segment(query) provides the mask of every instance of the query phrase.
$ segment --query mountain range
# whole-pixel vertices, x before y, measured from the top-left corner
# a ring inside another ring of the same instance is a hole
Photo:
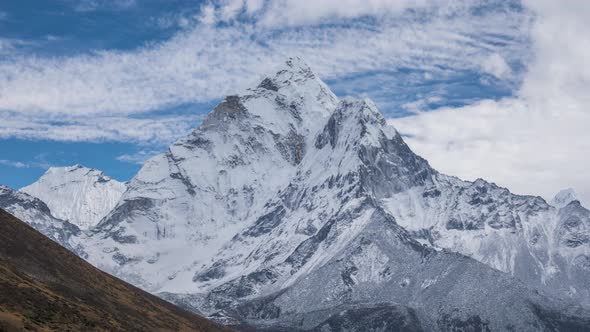
[[[0,186],[0,206],[100,269],[189,310],[242,329],[343,331],[432,330],[520,330],[590,330],[590,211],[583,207],[571,191],[563,191],[550,204],[539,197],[518,195],[482,179],[470,182],[440,173],[409,148],[397,130],[388,124],[372,101],[336,97],[301,58],[290,58],[274,73],[263,78],[257,86],[225,98],[193,132],[146,162],[135,177],[124,185],[97,171],[78,166],[51,169],[37,182],[18,191]]]

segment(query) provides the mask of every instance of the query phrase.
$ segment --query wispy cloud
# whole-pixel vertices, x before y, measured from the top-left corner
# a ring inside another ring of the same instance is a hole
[[[4,124],[0,132],[3,137],[38,137],[63,140],[83,140],[95,138],[118,139],[148,139],[156,135],[156,130],[169,131],[157,124],[145,125],[138,121],[118,121],[134,114],[145,113],[179,104],[213,100],[237,91],[250,84],[271,65],[284,61],[287,56],[300,55],[324,78],[336,80],[360,73],[374,71],[419,70],[441,80],[451,72],[469,70],[478,71],[494,55],[508,64],[522,62],[528,55],[526,49],[528,13],[518,10],[507,10],[502,5],[481,11],[473,10],[479,3],[474,1],[448,2],[429,1],[409,2],[376,1],[374,6],[361,6],[361,2],[349,0],[351,6],[335,6],[336,2],[321,1],[305,4],[320,14],[316,20],[289,23],[285,26],[267,22],[271,14],[286,9],[299,16],[305,8],[297,2],[226,1],[212,5],[213,22],[226,19],[227,24],[206,24],[191,18],[191,25],[169,40],[126,52],[106,51],[68,57],[44,58],[21,55],[0,60],[0,110],[19,114],[11,125]],[[507,82],[517,79],[512,71],[497,65],[489,69]],[[58,117],[75,124],[50,129],[48,124]],[[133,123],[130,127],[144,132],[120,128],[118,122]],[[334,16],[338,20],[325,25],[325,15]],[[34,120],[30,130],[20,119]],[[176,137],[186,129],[182,126]],[[206,4],[201,14],[208,12]]]
[[[471,0],[372,0],[321,0],[310,2],[294,0],[221,0],[219,1],[210,1],[204,5],[202,21],[212,24],[220,22],[232,22],[247,19],[255,20],[257,25],[272,27],[288,27],[332,23],[365,17],[383,18],[398,15],[409,9],[434,12],[440,15],[455,14],[482,5],[483,1]],[[486,5],[506,6],[506,2],[498,1],[487,1]]]
[[[116,10],[127,9],[133,7],[137,4],[136,0],[78,0],[72,2],[75,10],[81,12],[87,12],[99,10]]]
[[[2,165],[17,168],[37,168],[44,169],[51,166],[51,165],[44,161],[40,161],[40,160],[25,162],[10,160],[4,159],[0,159],[0,165]]]
[[[483,72],[490,74],[499,79],[502,79],[510,75],[512,70],[503,57],[497,53],[493,53],[482,60],[481,64]]]
[[[35,46],[39,46],[41,44],[39,41],[27,40],[12,38],[5,38],[0,35],[0,57],[8,59],[8,58],[21,56],[25,52],[31,47]]]
[[[523,83],[514,97],[497,101],[484,100],[462,108],[445,108],[391,121],[402,133],[408,134],[407,140],[411,147],[431,161],[434,166],[442,171],[470,179],[481,177],[494,181],[519,193],[540,194],[548,199],[562,188],[571,187],[576,189],[586,204],[590,204],[590,179],[587,175],[590,164],[590,113],[588,109],[590,98],[587,90],[590,79],[590,69],[585,60],[590,52],[590,6],[573,1],[567,5],[535,0],[526,2],[536,12],[536,19],[532,28],[533,46],[535,57],[524,77]]]
[[[21,162],[9,160],[4,159],[0,159],[0,165],[2,165],[19,168],[24,168],[28,167],[27,164]]]
[[[141,165],[147,160],[157,154],[163,152],[159,150],[141,150],[137,152],[130,154],[124,154],[117,157],[116,160],[122,161],[123,162],[137,164]]]
[[[82,142],[115,141],[135,142],[141,144],[155,144],[160,146],[170,144],[179,137],[186,134],[199,123],[201,115],[188,115],[142,118],[138,118],[118,116],[70,116],[64,117],[23,114],[15,112],[0,112],[0,138],[18,137],[28,139],[36,139],[40,138],[59,141],[77,141]]]

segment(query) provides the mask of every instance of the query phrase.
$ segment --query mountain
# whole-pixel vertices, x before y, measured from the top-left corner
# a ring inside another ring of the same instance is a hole
[[[229,331],[227,329],[188,312],[100,271],[47,238],[10,214],[0,209],[0,331],[35,330],[110,331],[115,330],[138,331],[142,330],[195,331]]]
[[[36,182],[20,190],[25,193],[38,198],[45,202],[55,217],[66,220],[84,230],[96,225],[117,203],[126,188],[125,184],[112,179],[96,169],[87,168],[80,165],[76,165],[69,167],[52,167]]]
[[[483,180],[468,182],[439,173],[422,158],[414,154],[369,100],[338,99],[301,59],[291,58],[272,75],[265,77],[259,85],[239,95],[226,97],[191,134],[172,145],[166,152],[147,161],[113,210],[88,232],[83,242],[91,264],[189,309],[244,328],[299,330],[366,330],[366,324],[376,324],[372,330],[489,330],[583,329],[590,326],[588,311],[575,306],[589,300],[588,270],[587,211],[578,204],[557,210],[538,197],[516,195]]]
[[[338,99],[300,58],[292,58],[253,88],[224,99],[191,134],[170,146],[167,151],[148,160],[111,209],[102,203],[116,201],[112,190],[96,191],[102,173],[77,166],[50,170],[39,182],[22,190],[34,191],[52,204],[4,188],[3,206],[102,270],[193,311],[244,329],[343,331],[380,330],[583,330],[590,326],[589,312],[578,305],[590,306],[590,212],[567,193],[551,205],[538,197],[517,195],[484,180],[466,181],[439,173],[422,158],[414,154],[394,127],[390,126],[370,100]],[[105,215],[91,223],[88,215]]]
[[[248,91],[242,96],[229,96],[210,113],[200,127],[185,138],[172,145],[166,152],[147,161],[135,178],[130,181],[127,190],[119,203],[95,229],[87,244],[92,256],[89,260],[101,268],[154,292],[168,285],[167,290],[190,291],[195,289],[194,274],[210,262],[215,253],[253,220],[265,206],[296,174],[307,149],[313,146],[314,135],[328,119],[338,103],[337,99],[310,69],[300,59],[291,59],[272,76],[264,79],[258,87]]]

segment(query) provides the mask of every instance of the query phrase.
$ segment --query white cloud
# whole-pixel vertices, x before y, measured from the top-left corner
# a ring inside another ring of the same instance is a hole
[[[229,21],[235,19],[238,15],[244,8],[246,4],[245,4],[244,0],[221,0],[222,3],[220,7],[220,21]]]
[[[277,27],[311,25],[321,23],[326,23],[365,17],[374,17],[381,18],[402,13],[408,9],[425,9],[432,10],[444,15],[465,10],[472,6],[481,4],[483,1],[473,0],[366,0],[319,0],[311,1],[289,0],[276,0],[272,1],[258,0],[218,0],[207,3],[214,11],[213,16],[216,22],[228,22],[239,18],[241,14],[245,14],[247,18],[256,18],[256,24],[271,27]],[[501,1],[496,1],[496,5],[502,5]]]
[[[26,168],[28,167],[27,164],[21,162],[9,160],[4,159],[0,159],[0,165],[3,165],[18,168]]]
[[[522,57],[524,47],[521,42],[526,15],[501,11],[475,16],[469,13],[451,17],[434,15],[419,19],[399,19],[381,20],[373,24],[356,23],[340,26],[315,26],[298,29],[274,30],[246,23],[221,27],[202,25],[180,33],[169,41],[144,47],[132,52],[107,51],[70,57],[42,58],[22,55],[0,62],[0,109],[31,114],[41,112],[56,114],[127,114],[145,112],[176,104],[215,99],[238,90],[272,65],[284,60],[288,55],[301,55],[325,78],[335,78],[365,71],[406,67],[422,69],[437,74],[444,68],[448,70],[479,69],[481,58],[489,54],[500,54],[504,57]],[[495,42],[502,35],[502,44]]]
[[[497,53],[494,53],[484,58],[481,65],[484,72],[492,75],[497,78],[502,79],[506,77],[511,74],[511,69],[509,65],[508,65],[503,57]]]
[[[201,14],[199,18],[199,21],[203,24],[208,25],[212,25],[216,23],[217,21],[216,15],[216,11],[214,6],[210,4],[206,4],[201,7]]]
[[[40,115],[26,115],[9,112],[0,112],[0,138],[17,137],[27,139],[36,139],[40,138],[59,141],[80,141],[85,142],[108,141],[118,141],[133,142],[141,144],[152,144],[163,146],[171,143],[181,136],[186,134],[199,123],[201,116],[197,115],[185,116],[172,116],[153,118],[138,118],[114,116],[102,116],[98,117],[88,116],[50,117]]]
[[[540,0],[530,1],[525,1],[538,15],[538,19],[532,30],[532,35],[534,42],[535,62],[531,65],[520,93],[524,98],[537,103],[533,107],[559,113],[586,109],[590,104],[590,95],[587,90],[590,83],[590,67],[588,63],[590,51],[590,2],[569,0],[562,2],[556,2],[548,0]]]
[[[17,161],[4,159],[0,159],[0,165],[2,165],[17,168],[38,168],[45,169],[51,166],[50,164],[42,160],[41,160],[40,156],[36,156],[36,161],[26,162]]]
[[[430,161],[434,167],[444,172],[469,179],[480,177],[496,182],[519,193],[539,194],[549,198],[562,188],[573,187],[586,205],[590,205],[590,177],[586,174],[590,168],[590,118],[588,86],[590,79],[590,69],[587,65],[587,58],[590,53],[590,4],[572,1],[567,5],[550,1],[535,1],[526,2],[536,12],[537,16],[532,29],[534,60],[529,66],[521,87],[515,97],[497,101],[488,100],[457,109],[443,109],[391,121],[401,132],[410,136],[405,139],[411,147]]]
[[[264,8],[264,0],[246,0],[245,3],[245,7],[246,13],[251,15],[258,12]]]
[[[435,168],[445,173],[459,176],[466,179],[483,178],[509,188],[517,193],[540,195],[549,199],[562,188],[574,187],[588,203],[590,183],[586,174],[590,164],[590,159],[584,151],[590,151],[590,133],[587,129],[590,124],[590,118],[588,114],[546,116],[528,108],[529,106],[520,100],[508,99],[497,102],[485,101],[458,109],[447,109],[424,113],[418,116],[389,120],[402,134],[409,135],[405,139],[414,151],[428,159]]]
[[[7,58],[11,57],[18,56],[29,47],[35,46],[39,46],[40,42],[38,41],[29,41],[20,39],[10,38],[4,38],[0,36],[0,58]]]
[[[137,5],[136,0],[77,0],[73,2],[75,6],[74,7],[75,10],[81,12],[89,12],[103,9],[110,10],[115,10],[128,9]]]
[[[136,164],[143,165],[144,162],[153,156],[162,152],[163,151],[155,150],[141,150],[137,152],[132,154],[125,154],[121,155],[116,158],[118,160],[124,162]]]

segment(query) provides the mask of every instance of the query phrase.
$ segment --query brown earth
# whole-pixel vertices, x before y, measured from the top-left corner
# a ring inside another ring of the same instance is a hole
[[[190,313],[99,270],[0,208],[0,331],[18,331],[22,330],[43,331],[230,331],[230,329],[219,325],[194,314]]]

